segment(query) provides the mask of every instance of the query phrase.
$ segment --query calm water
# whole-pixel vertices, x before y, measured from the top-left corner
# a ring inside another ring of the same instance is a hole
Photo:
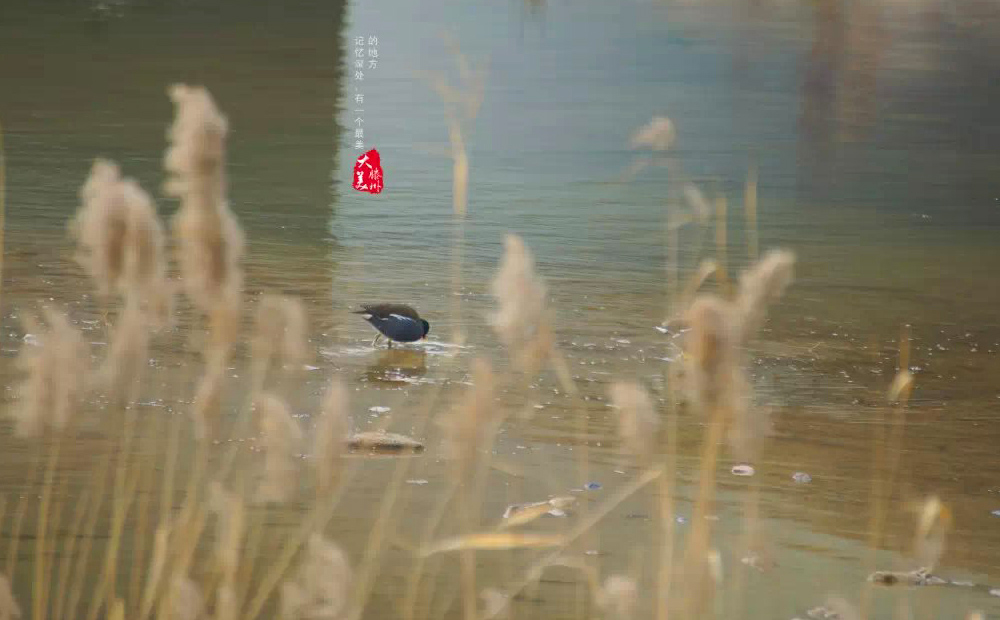
[[[739,4],[629,2],[475,3],[331,3],[294,1],[267,8],[222,0],[210,3],[0,3],[0,117],[4,130],[8,191],[2,303],[5,391],[21,332],[16,316],[43,299],[67,304],[100,353],[106,337],[64,231],[93,156],[111,157],[157,196],[164,217],[176,207],[159,192],[164,133],[173,113],[165,89],[177,80],[207,85],[230,121],[229,174],[232,207],[248,231],[247,292],[274,291],[301,296],[308,304],[317,358],[292,406],[304,415],[314,411],[330,372],[339,372],[351,383],[355,428],[384,424],[405,433],[423,428],[428,398],[442,411],[467,380],[465,370],[475,354],[503,363],[502,350],[486,324],[492,306],[488,286],[508,231],[520,233],[533,251],[559,315],[558,337],[585,399],[574,405],[547,374],[525,393],[506,393],[506,402],[536,404],[535,418],[503,429],[496,456],[525,477],[491,476],[483,519],[494,523],[508,502],[531,501],[580,486],[575,457],[586,446],[592,479],[604,485],[592,502],[624,485],[631,471],[619,457],[605,388],[613,378],[637,378],[662,391],[665,359],[675,353],[653,327],[666,316],[664,209],[673,183],[689,179],[727,192],[733,269],[746,264],[741,191],[750,161],[760,169],[760,247],[786,246],[799,254],[798,279],[765,331],[753,363],[760,397],[774,409],[774,434],[757,466],[764,540],[778,562],[773,572],[748,574],[748,617],[788,618],[838,592],[854,600],[865,576],[873,443],[894,369],[901,325],[911,324],[916,384],[881,568],[896,568],[911,540],[915,515],[904,508],[934,492],[952,507],[956,521],[939,573],[1000,588],[1000,472],[1000,321],[997,316],[1000,218],[1000,113],[1000,46],[994,35],[1000,13],[992,4],[972,2],[892,3],[825,12],[805,3]],[[449,31],[472,64],[489,62],[483,104],[466,137],[470,166],[468,217],[459,229],[452,215],[446,115],[426,73],[459,80],[454,58],[439,36]],[[616,510],[588,543],[603,576],[656,560],[644,550],[654,529],[650,494],[641,494]],[[198,362],[176,333],[158,342],[141,411],[151,430],[186,408]],[[430,343],[405,351],[370,350],[371,329],[347,311],[359,303],[384,300],[412,302],[432,324]],[[395,461],[365,463],[330,531],[357,561]],[[672,118],[678,134],[670,165],[621,181],[634,157],[629,136],[656,114]],[[959,618],[970,607],[1000,613],[987,588],[941,587],[909,593],[907,601],[923,613]],[[385,168],[386,190],[376,197],[351,190],[355,117],[363,116],[366,148],[378,148]],[[556,573],[516,608],[518,617],[574,615],[573,576]],[[446,484],[448,465],[433,448],[411,474],[428,484],[406,486],[407,514],[426,514]],[[0,491],[9,499],[37,492],[23,470],[31,449],[5,432],[0,440]],[[701,420],[682,416],[678,436],[681,462],[677,515],[690,518]],[[80,477],[113,445],[94,432],[65,458],[66,504],[79,495]],[[724,460],[719,511],[723,542],[737,537],[747,479],[730,477]],[[372,599],[372,617],[397,613],[401,576],[389,561]],[[378,36],[379,63],[358,82],[350,64],[355,36]],[[517,567],[480,556],[482,586],[507,582]],[[699,246],[692,227],[681,238],[682,273],[691,272]],[[301,512],[295,507],[266,516],[277,526],[295,523]],[[18,573],[28,577],[34,550],[22,545]],[[416,539],[424,520],[401,523],[402,537]],[[446,611],[451,582],[442,578],[440,608]],[[812,475],[809,486],[791,482],[796,470]],[[728,558],[727,575],[741,570],[738,558]],[[436,445],[433,425],[421,437]]]

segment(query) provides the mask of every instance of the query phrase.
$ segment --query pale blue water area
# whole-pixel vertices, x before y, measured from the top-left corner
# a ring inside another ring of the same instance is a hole
[[[955,518],[939,573],[977,583],[878,594],[882,612],[904,603],[926,617],[962,618],[970,608],[1000,613],[987,589],[1000,586],[998,430],[1000,203],[998,10],[986,2],[871,3],[824,14],[816,3],[597,2],[288,2],[267,6],[220,0],[215,2],[0,3],[0,119],[4,132],[7,191],[2,301],[4,378],[23,334],[16,318],[41,299],[67,304],[99,355],[105,340],[89,284],[72,260],[65,229],[93,156],[112,157],[154,194],[164,217],[177,207],[162,195],[162,155],[172,110],[165,90],[176,80],[207,85],[229,120],[228,171],[231,205],[248,233],[247,290],[297,294],[307,303],[316,358],[289,400],[307,429],[331,373],[348,381],[356,430],[386,425],[429,442],[404,488],[398,545],[390,545],[372,600],[372,618],[398,614],[409,559],[402,543],[417,539],[450,478],[437,427],[423,422],[447,410],[468,382],[467,365],[479,355],[506,369],[506,356],[487,320],[495,305],[488,288],[509,231],[523,236],[549,289],[559,343],[583,400],[569,399],[549,371],[525,389],[501,389],[503,405],[532,408],[533,419],[504,426],[494,452],[501,472],[489,476],[482,520],[495,524],[508,503],[534,501],[597,481],[602,488],[585,493],[591,508],[623,486],[636,471],[621,458],[606,388],[616,378],[639,378],[662,398],[666,365],[676,352],[655,328],[667,315],[667,204],[679,205],[681,183],[695,181],[710,199],[720,190],[728,200],[728,254],[733,274],[748,263],[742,188],[751,162],[759,170],[759,247],[786,247],[798,253],[797,277],[754,349],[752,368],[760,401],[772,408],[773,432],[751,478],[733,477],[728,455],[720,463],[719,536],[726,588],[745,577],[747,617],[791,618],[836,593],[856,602],[867,572],[873,474],[872,447],[885,415],[884,393],[895,371],[901,326],[910,324],[916,389],[905,429],[900,470],[877,567],[908,568],[917,504],[938,493]],[[624,503],[577,549],[603,576],[645,566],[641,609],[650,607],[656,558],[655,493],[643,492]],[[471,66],[487,66],[481,107],[464,134],[469,163],[468,214],[460,226],[453,214],[447,116],[428,74],[439,73],[458,86],[459,66],[439,35],[449,32]],[[176,334],[154,342],[146,414],[185,413],[200,366],[184,337],[185,317]],[[364,462],[329,532],[358,564],[397,460]],[[370,350],[371,328],[347,310],[373,300],[412,303],[432,324],[429,342],[399,351]],[[514,604],[515,617],[578,617],[576,574],[560,572]],[[679,423],[678,533],[689,527],[704,420],[682,413]],[[750,485],[759,485],[762,546],[778,563],[770,572],[747,571],[734,552]],[[665,165],[622,177],[643,151],[630,148],[630,137],[654,116],[669,116],[678,133]],[[385,191],[375,197],[350,187],[355,117],[363,117],[365,149],[378,148],[385,171]],[[22,473],[27,447],[3,432],[0,489],[9,498],[34,490]],[[714,228],[686,226],[680,235],[681,278],[714,252]],[[481,588],[513,581],[530,556],[478,556]],[[435,608],[458,618],[457,561],[442,561]],[[85,475],[110,444],[91,437],[65,458],[68,479]],[[355,36],[377,36],[378,66],[356,82],[351,64]],[[265,514],[279,528],[300,521],[302,502]],[[34,550],[25,543],[16,572],[30,576]],[[242,398],[239,360],[233,364],[233,401]],[[586,448],[590,479],[580,481],[577,456]],[[0,558],[10,550],[10,500]],[[355,113],[355,88],[364,94],[363,113]],[[810,473],[811,483],[795,484],[794,472]],[[261,562],[278,551],[266,543]]]

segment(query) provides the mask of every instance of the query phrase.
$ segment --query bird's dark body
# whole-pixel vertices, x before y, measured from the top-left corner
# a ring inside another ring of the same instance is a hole
[[[421,318],[417,312],[412,307],[402,304],[366,304],[361,306],[362,310],[353,313],[360,314],[384,336],[391,341],[404,342],[413,342],[424,338],[429,331],[429,323]]]

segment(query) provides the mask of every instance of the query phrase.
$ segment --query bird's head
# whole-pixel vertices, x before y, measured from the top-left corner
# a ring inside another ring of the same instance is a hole
[[[421,321],[423,328],[423,334],[422,339],[426,339],[427,335],[429,332],[430,327],[428,321],[421,319]]]

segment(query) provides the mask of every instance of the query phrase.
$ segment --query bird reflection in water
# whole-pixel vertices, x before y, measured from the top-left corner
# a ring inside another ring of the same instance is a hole
[[[385,349],[374,363],[368,366],[365,374],[367,382],[397,385],[415,382],[426,373],[426,351],[419,349]]]

